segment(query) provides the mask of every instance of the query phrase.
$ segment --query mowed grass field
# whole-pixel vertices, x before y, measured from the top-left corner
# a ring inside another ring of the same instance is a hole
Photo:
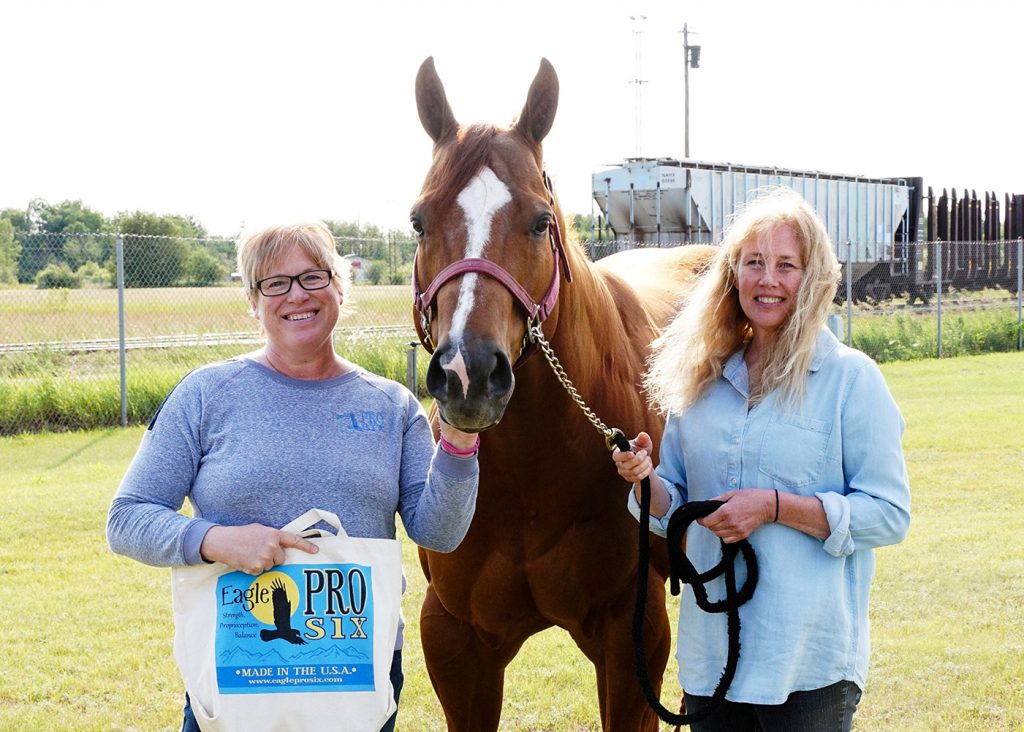
[[[118,335],[118,292],[110,288],[66,290],[43,290],[22,288],[0,290],[0,311],[6,315],[0,321],[0,344],[74,341],[90,339],[116,339]],[[247,302],[241,286],[227,287],[177,288],[130,288],[125,291],[125,329],[127,338],[213,333],[256,332],[257,325],[249,314]],[[357,285],[352,288],[341,327],[411,326],[412,293],[409,285]]]
[[[1024,730],[1024,456],[1024,353],[888,364],[882,368],[909,424],[904,442],[913,488],[913,522],[906,542],[877,551],[878,572],[873,592],[873,659],[868,688],[853,726],[858,732],[921,730]],[[109,500],[142,435],[139,428],[0,438],[0,605],[5,619],[0,625],[0,730],[176,730],[180,724],[181,686],[171,652],[172,627],[168,571],[141,565],[109,553],[102,533]],[[592,669],[561,631],[550,630],[530,640],[507,672],[502,731],[579,731],[600,729]],[[403,601],[406,620],[405,682],[399,724],[401,730],[444,730],[444,721],[423,667],[417,621],[424,585],[411,542],[404,540],[409,589]],[[678,686],[670,682],[662,696],[670,707],[678,697]]]

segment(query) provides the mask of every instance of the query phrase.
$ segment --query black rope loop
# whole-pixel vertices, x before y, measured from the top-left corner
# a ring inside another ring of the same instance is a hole
[[[650,535],[649,526],[651,494],[650,477],[641,480],[637,590],[632,629],[634,645],[635,670],[643,692],[650,706],[664,722],[674,725],[689,725],[706,717],[717,708],[724,698],[735,675],[740,653],[740,629],[739,608],[752,597],[757,582],[758,572],[756,557],[747,539],[731,544],[722,543],[723,560],[705,573],[698,573],[686,556],[683,547],[684,533],[691,523],[717,510],[724,503],[720,501],[702,501],[688,503],[676,510],[669,519],[667,538],[670,569],[671,592],[674,597],[680,593],[680,583],[691,584],[698,606],[706,612],[727,613],[728,651],[726,665],[711,698],[711,703],[701,712],[690,714],[677,714],[662,706],[649,677],[643,639],[643,629],[647,597],[650,561]],[[709,602],[705,583],[724,575],[725,599],[715,602]],[[737,590],[735,560],[740,554],[743,558],[747,572],[743,587]],[[632,451],[632,447],[621,432],[612,439],[621,452]]]

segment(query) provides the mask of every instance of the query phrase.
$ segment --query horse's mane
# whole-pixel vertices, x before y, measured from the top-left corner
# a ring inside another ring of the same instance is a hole
[[[491,153],[492,145],[499,131],[494,125],[475,124],[458,129],[455,144],[443,147],[432,169],[432,174],[428,176],[421,194],[421,198],[430,199],[435,210],[447,210],[453,203],[455,198],[487,162]]]

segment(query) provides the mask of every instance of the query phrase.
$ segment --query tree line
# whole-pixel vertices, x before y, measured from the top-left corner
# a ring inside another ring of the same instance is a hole
[[[78,201],[64,201],[53,205],[37,199],[25,209],[9,208],[0,211],[0,284],[35,284],[40,287],[78,287],[83,284],[114,285],[116,274],[116,236],[122,237],[125,285],[131,287],[208,286],[226,282],[235,265],[235,240],[223,237],[211,237],[203,225],[190,216],[162,215],[142,211],[124,212],[109,219]],[[358,256],[368,261],[370,280],[395,279],[411,262],[415,245],[409,232],[384,232],[376,226],[328,219],[325,223],[337,239],[339,252]]]
[[[115,236],[120,235],[123,243],[125,285],[129,287],[207,286],[226,282],[235,265],[235,242],[231,238],[211,237],[203,226],[191,216],[161,215],[143,211],[123,212],[109,219],[76,200],[50,204],[37,198],[24,209],[9,208],[0,210],[0,284],[32,284],[46,288],[114,285],[116,276]],[[363,278],[374,284],[384,282],[398,284],[408,281],[416,243],[411,233],[394,230],[386,232],[376,226],[344,221],[324,220],[338,242],[339,254],[356,256],[364,262]],[[569,216],[572,228],[581,239],[589,238],[595,225],[590,216]]]

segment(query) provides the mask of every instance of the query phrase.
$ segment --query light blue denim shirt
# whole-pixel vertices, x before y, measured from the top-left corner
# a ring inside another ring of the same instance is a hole
[[[664,519],[651,519],[651,531],[664,537],[671,511],[686,501],[711,499],[729,490],[761,487],[821,499],[832,534],[823,541],[781,524],[765,523],[748,537],[758,557],[759,579],[753,598],[741,608],[741,656],[727,699],[744,703],[779,704],[793,691],[817,689],[845,679],[865,688],[869,656],[868,596],[874,573],[873,548],[902,541],[909,527],[910,491],[901,442],[905,423],[876,364],[864,354],[843,345],[825,328],[817,342],[802,405],[793,413],[778,406],[775,392],[747,411],[748,373],[741,352],[727,360],[723,375],[707,394],[681,416],[670,416],[664,433],[657,470],[674,500]],[[677,651],[680,683],[692,695],[711,696],[727,662],[726,614],[707,614],[698,608],[688,585],[682,592]],[[692,523],[686,539],[687,555],[700,572],[721,561],[720,540],[705,528]],[[710,599],[724,597],[722,578],[708,585]],[[639,508],[631,489],[628,501],[630,512],[638,518]],[[738,583],[743,581],[746,571],[738,566]]]

